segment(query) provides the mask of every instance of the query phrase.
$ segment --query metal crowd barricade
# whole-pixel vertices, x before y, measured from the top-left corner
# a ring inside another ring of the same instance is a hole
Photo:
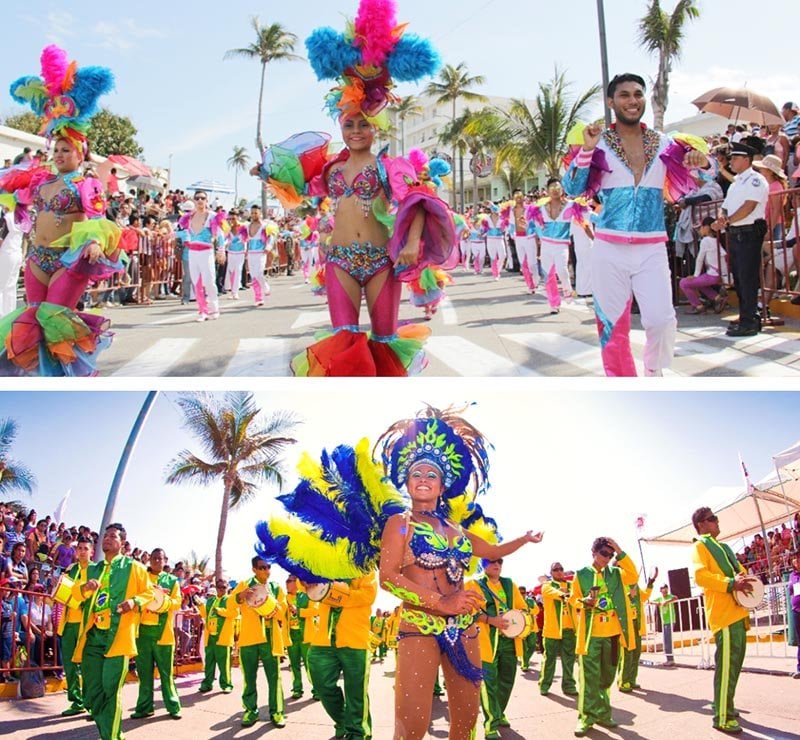
[[[4,682],[14,682],[20,679],[23,673],[40,670],[45,674],[61,678],[63,671],[63,662],[61,652],[61,639],[58,635],[59,620],[64,618],[63,609],[57,609],[61,605],[53,603],[47,593],[16,589],[12,591],[6,587],[2,587],[3,592],[17,594],[24,603],[24,609],[17,608],[16,602],[9,615],[0,619],[0,641],[10,635],[10,654],[0,667],[0,685]],[[198,612],[189,611],[175,613],[176,648],[174,661],[176,666],[200,663],[203,658],[203,622]],[[52,626],[45,618],[45,609],[35,624],[44,633],[42,639],[37,639],[30,622],[31,604],[36,597],[41,597],[52,609]]]
[[[765,585],[765,596],[760,605],[750,610],[750,628],[748,632],[747,656],[761,658],[790,658],[788,584],[783,582]],[[673,626],[673,651],[675,658],[687,662],[695,662],[698,668],[713,668],[715,647],[712,634],[706,620],[703,596],[694,596],[687,599],[681,599],[673,604],[676,620]],[[647,603],[645,611],[647,633],[642,644],[642,653],[650,660],[663,655],[664,649],[660,610],[658,605]]]
[[[800,215],[800,188],[791,188],[774,193],[771,197],[786,197],[786,207],[781,211],[780,221],[774,223],[768,208],[767,215],[767,234],[762,251],[760,302],[762,306],[762,324],[780,325],[782,321],[771,316],[768,310],[770,301],[780,297],[793,298],[800,296],[800,282],[798,273],[800,248],[797,244],[798,219]],[[708,216],[717,218],[723,201],[712,201],[693,205],[692,210],[692,221],[694,229],[698,230],[703,219]],[[728,265],[727,280],[723,279],[723,288],[733,290],[733,274],[730,268],[730,256],[725,248],[724,236],[717,236],[719,263]],[[781,226],[781,235],[777,238],[772,238],[776,226]],[[677,280],[685,275],[676,275]]]

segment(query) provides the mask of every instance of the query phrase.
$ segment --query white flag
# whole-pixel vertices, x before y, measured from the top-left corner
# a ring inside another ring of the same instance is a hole
[[[55,522],[60,524],[64,519],[64,515],[66,510],[67,502],[71,492],[71,489],[68,489],[66,493],[63,498],[62,498],[53,515],[53,519]]]

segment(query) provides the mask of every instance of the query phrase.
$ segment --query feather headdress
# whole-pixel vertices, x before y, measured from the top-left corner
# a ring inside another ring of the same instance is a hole
[[[27,76],[15,80],[10,86],[10,95],[18,103],[30,106],[34,113],[45,118],[41,133],[49,139],[64,137],[71,141],[79,151],[84,152],[91,118],[98,112],[98,99],[113,89],[114,79],[110,70],[104,67],[92,66],[79,68],[76,61],[69,61],[66,51],[55,45],[50,45],[43,50],[41,56],[41,77]]]
[[[439,56],[428,40],[405,32],[407,24],[397,24],[397,5],[395,0],[360,0],[358,12],[354,21],[348,23],[344,34],[329,27],[318,28],[305,40],[311,65],[319,80],[336,80],[339,84],[326,95],[326,107],[333,118],[347,117],[360,113],[373,120],[389,104],[400,101],[392,91],[396,82],[412,82],[435,73],[441,64]]]
[[[323,450],[320,461],[316,462],[310,455],[305,455],[297,467],[302,480],[291,493],[278,497],[288,515],[274,516],[268,521],[260,521],[256,528],[257,537],[256,552],[268,561],[277,563],[288,572],[307,582],[353,579],[372,571],[377,567],[383,529],[389,517],[406,509],[402,497],[384,477],[381,466],[374,463],[370,457],[368,440],[364,439],[354,448],[343,444],[330,453]]]

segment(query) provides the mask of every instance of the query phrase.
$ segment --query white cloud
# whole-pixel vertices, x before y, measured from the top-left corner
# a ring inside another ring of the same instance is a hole
[[[168,35],[160,28],[140,26],[134,19],[126,18],[118,21],[98,20],[92,27],[91,32],[95,40],[93,46],[125,52],[129,51],[137,46],[136,41],[151,38],[164,38]]]

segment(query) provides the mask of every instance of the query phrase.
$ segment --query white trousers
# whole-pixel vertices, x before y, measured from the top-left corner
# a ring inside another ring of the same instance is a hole
[[[486,241],[486,248],[491,262],[494,268],[496,259],[498,269],[502,268],[505,262],[506,257],[505,242],[503,236],[487,236]]]
[[[484,239],[479,240],[470,240],[470,253],[474,268],[475,273],[478,274],[482,271],[484,265],[486,254],[486,243]]]
[[[266,252],[262,251],[258,252],[251,252],[249,251],[247,255],[248,268],[253,282],[252,285],[256,304],[262,304],[264,300],[265,296],[269,295],[270,289],[265,277],[266,257]]]
[[[201,315],[219,315],[219,304],[216,277],[215,250],[212,248],[201,250],[189,250],[189,271],[191,282],[195,289],[198,311]],[[198,285],[202,281],[202,288]]]
[[[242,273],[246,255],[244,251],[227,252],[227,262],[225,280],[225,284],[231,292],[232,298],[238,298],[240,285],[241,285]]]
[[[673,305],[670,274],[665,244],[641,245],[622,245],[595,239],[592,251],[592,275],[594,303],[601,338],[604,366],[608,375],[627,376],[636,374],[629,341],[631,299],[634,295],[639,307],[642,326],[645,331],[644,365],[646,370],[657,371],[670,366],[673,357],[677,323]]]
[[[578,295],[587,296],[592,294],[592,279],[591,258],[593,242],[581,228],[580,230],[573,230],[573,238],[576,256],[576,263],[575,290]]]
[[[527,284],[530,289],[535,289],[537,284],[538,271],[537,264],[537,252],[536,239],[534,235],[516,235],[515,242],[518,260]]]
[[[541,246],[541,265],[544,273],[549,278],[551,272],[551,268],[555,267],[555,275],[558,279],[560,283],[560,289],[562,293],[567,294],[571,293],[572,289],[570,279],[568,266],[569,256],[569,248],[566,244],[560,245],[543,242]]]
[[[0,247],[0,317],[7,315],[17,308],[17,288],[22,260],[22,249],[10,247],[6,244]]]

